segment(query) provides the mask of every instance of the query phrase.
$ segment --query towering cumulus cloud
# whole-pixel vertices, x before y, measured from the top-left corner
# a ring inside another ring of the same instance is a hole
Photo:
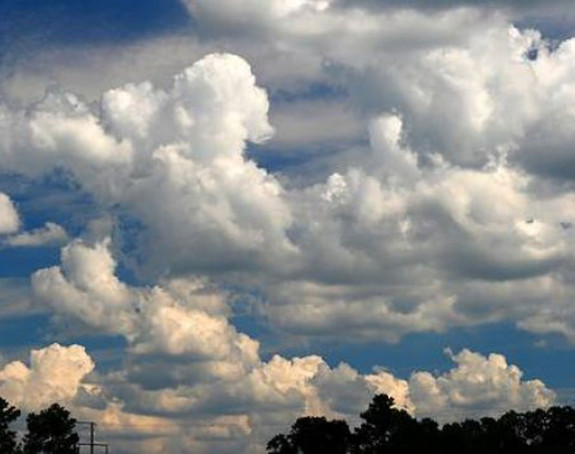
[[[253,267],[263,263],[276,265],[280,254],[289,254],[293,248],[284,232],[292,221],[283,197],[283,190],[275,178],[244,157],[246,141],[261,142],[273,132],[267,120],[268,101],[265,92],[256,86],[249,65],[241,58],[230,55],[211,55],[176,76],[170,91],[154,88],[150,83],[132,84],[108,92],[102,97],[99,117],[75,95],[52,92],[29,113],[5,111],[0,123],[5,129],[18,132],[0,150],[4,169],[34,175],[62,168],[106,206],[119,204],[138,217],[145,229],[141,234],[141,249],[146,255],[146,266],[162,274],[167,269],[174,273],[207,268],[219,268],[224,260],[231,264],[221,268]]]

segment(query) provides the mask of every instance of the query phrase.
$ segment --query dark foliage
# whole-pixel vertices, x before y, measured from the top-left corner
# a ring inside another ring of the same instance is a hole
[[[16,432],[9,429],[10,424],[20,417],[21,411],[12,406],[4,399],[0,398],[0,453],[11,454],[19,453],[20,452],[17,440]]]
[[[293,425],[289,434],[285,435],[281,434],[275,437],[268,443],[267,448],[269,452],[277,454],[299,454],[299,452],[321,454],[346,454],[351,435],[347,422],[338,420],[330,421],[323,417],[304,417],[298,419]]]
[[[552,407],[546,410],[541,409],[524,413],[508,412],[498,419],[485,418],[447,424],[440,428],[437,422],[428,418],[417,420],[404,410],[396,408],[391,397],[384,395],[376,395],[368,409],[360,415],[363,422],[352,434],[345,421],[329,421],[324,418],[310,417],[298,418],[287,435],[279,434],[268,443],[267,451],[271,454],[401,454],[425,452],[435,454],[535,453],[558,454],[575,452],[575,409],[568,407]]]
[[[57,404],[53,404],[48,408],[42,411],[38,414],[30,413],[27,418],[28,432],[24,440],[24,454],[36,454],[40,453],[51,454],[76,454],[79,438],[75,430],[76,420],[70,417],[70,413],[64,408]]]

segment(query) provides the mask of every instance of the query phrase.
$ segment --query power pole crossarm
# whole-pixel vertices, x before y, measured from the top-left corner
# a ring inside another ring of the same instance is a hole
[[[90,425],[90,439],[89,443],[79,443],[78,446],[89,446],[89,450],[90,454],[95,454],[94,448],[97,446],[105,448],[105,452],[108,453],[108,445],[100,443],[95,443],[95,431],[96,423],[92,421],[77,421],[77,425],[78,424]]]

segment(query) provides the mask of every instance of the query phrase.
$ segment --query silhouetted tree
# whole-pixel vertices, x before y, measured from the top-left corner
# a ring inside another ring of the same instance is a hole
[[[552,407],[546,410],[541,409],[524,413],[509,411],[497,419],[489,417],[446,424],[442,428],[432,419],[417,420],[401,409],[396,408],[391,397],[384,395],[376,395],[367,410],[360,415],[364,422],[350,435],[348,425],[343,421],[327,421],[323,418],[299,418],[288,435],[279,434],[268,443],[268,452],[272,454],[327,454],[408,454],[424,452],[428,454],[560,454],[575,453],[575,409],[568,407]]]
[[[10,404],[2,398],[0,398],[0,453],[7,454],[15,454],[20,452],[20,448],[17,441],[17,435],[15,431],[10,430],[10,424],[19,418],[21,414],[20,410]]]
[[[417,431],[412,440],[412,445],[419,450],[417,451],[431,453],[441,452],[440,447],[441,435],[438,423],[430,418],[423,418],[417,425]]]
[[[497,422],[496,426],[496,431],[494,434],[490,434],[490,438],[496,441],[495,452],[501,453],[516,452],[524,452],[528,447],[525,434],[526,432],[524,416],[514,411],[510,411],[501,416]]]
[[[358,453],[378,453],[405,452],[413,441],[418,431],[418,423],[404,410],[395,408],[393,398],[383,394],[375,396],[370,404],[368,409],[360,415],[364,421],[356,431],[354,435],[354,443],[353,452]]]
[[[53,404],[48,408],[42,411],[38,414],[30,413],[27,418],[27,422],[28,432],[24,440],[24,454],[36,454],[40,453],[51,454],[76,454],[79,438],[75,430],[76,420],[70,417],[69,411],[57,404]]]
[[[292,426],[290,432],[287,436],[282,434],[276,436],[268,443],[267,448],[268,452],[274,454],[345,454],[349,452],[349,444],[351,435],[347,422],[340,420],[327,421],[325,417],[301,417]]]
[[[547,410],[548,420],[548,425],[542,439],[542,445],[549,446],[575,447],[575,410],[570,407],[552,407]]]
[[[528,412],[524,415],[525,429],[525,435],[526,443],[532,446],[542,446],[544,442],[545,434],[549,429],[550,425],[550,419],[547,411],[542,409],[536,409],[538,410]]]

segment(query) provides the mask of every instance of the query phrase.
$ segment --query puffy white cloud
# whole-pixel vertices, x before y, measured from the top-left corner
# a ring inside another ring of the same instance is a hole
[[[57,168],[63,168],[104,206],[119,205],[138,217],[144,229],[141,233],[141,252],[147,256],[147,266],[153,273],[182,273],[198,268],[219,266],[222,256],[239,265],[254,266],[259,264],[276,265],[278,256],[293,249],[285,233],[291,222],[290,213],[283,200],[283,189],[275,178],[244,157],[246,141],[260,142],[273,132],[267,118],[268,104],[266,93],[256,86],[249,65],[239,57],[221,54],[208,56],[175,77],[169,92],[153,87],[150,83],[132,84],[108,92],[101,98],[101,117],[73,94],[51,93],[28,114],[3,107],[0,117],[0,128],[11,133],[0,148],[3,159],[3,168],[28,175],[48,173]]]
[[[341,97],[329,102],[284,102],[278,125],[286,129],[270,146],[305,138],[324,143],[326,123],[344,136],[362,136],[358,124],[349,132],[338,126],[339,116],[323,118],[341,102],[346,123],[364,121],[368,144],[322,154],[323,163],[273,176],[245,154],[249,142],[262,143],[273,132],[268,120],[269,101],[244,60],[227,54],[209,55],[176,76],[171,84],[162,88],[151,83],[130,84],[105,92],[94,108],[73,95],[54,92],[26,112],[3,107],[2,126],[8,133],[1,148],[4,169],[32,175],[64,167],[105,209],[114,209],[138,225],[129,232],[133,262],[144,277],[198,274],[258,288],[267,300],[260,308],[268,319],[294,334],[330,336],[347,323],[349,336],[395,341],[408,332],[443,331],[453,326],[510,319],[533,331],[544,300],[558,301],[569,285],[562,277],[572,266],[570,223],[573,199],[567,188],[546,178],[568,179],[570,134],[571,46],[568,40],[552,50],[538,32],[511,27],[505,17],[470,9],[433,12],[428,16],[417,11],[348,9],[316,2],[278,2],[258,15],[253,1],[253,20],[287,25],[266,31],[271,46],[284,41],[289,52],[320,56],[330,63],[319,71],[341,89]],[[519,282],[549,278],[553,285],[521,311],[498,300],[487,301],[478,317],[478,281],[491,288],[504,281],[517,289]],[[194,5],[198,17],[228,14],[216,3]],[[302,107],[319,123],[290,118]],[[419,34],[396,44],[415,24]],[[336,46],[332,38],[335,31],[346,38]],[[317,29],[302,26],[312,19]],[[180,317],[169,309],[165,317]],[[390,27],[378,27],[384,18]],[[234,21],[234,14],[220,20]]]
[[[410,393],[418,415],[435,417],[442,421],[455,421],[465,417],[477,417],[481,415],[499,415],[510,409],[525,411],[530,409],[550,406],[555,401],[555,393],[549,389],[539,380],[522,381],[523,374],[517,366],[508,364],[506,358],[499,354],[491,354],[487,357],[466,349],[455,355],[449,353],[457,366],[448,372],[439,376],[435,376],[428,372],[416,372],[410,377],[409,384]]]
[[[32,285],[37,296],[60,309],[73,314],[87,324],[106,329],[113,333],[132,333],[135,323],[135,309],[130,306],[132,296],[129,289],[114,276],[115,263],[108,251],[107,242],[99,243],[91,248],[78,241],[70,244],[62,249],[62,268],[56,267],[40,270],[32,276]]]
[[[0,129],[4,137],[0,147],[0,154],[3,160],[3,169],[31,176],[48,173],[57,168],[64,168],[76,173],[78,179],[92,182],[95,188],[109,192],[115,192],[114,182],[102,173],[103,169],[108,167],[112,175],[125,171],[132,154],[130,143],[118,141],[106,134],[99,120],[76,95],[52,92],[30,112],[12,110],[0,104]]]
[[[288,48],[300,56],[314,54],[321,56],[327,63],[321,71],[332,87],[344,86],[361,111],[374,115],[384,112],[400,111],[404,116],[409,126],[409,137],[417,153],[426,156],[438,152],[459,165],[483,165],[491,154],[511,149],[524,166],[537,167],[539,172],[559,174],[568,167],[561,164],[570,158],[561,150],[570,143],[568,126],[559,127],[563,121],[570,123],[570,112],[563,102],[568,96],[571,77],[569,53],[571,46],[567,40],[556,49],[535,30],[518,30],[503,10],[495,14],[489,12],[497,1],[484,10],[473,8],[447,8],[437,11],[379,9],[369,10],[356,3],[352,9],[336,4],[322,8],[312,8],[299,2],[277,2],[292,6],[290,14],[271,14],[273,2],[250,2],[260,14],[250,14],[251,8],[242,6],[242,13],[235,13],[224,0],[217,2],[191,2],[198,17],[235,23],[234,31],[252,42],[254,48],[260,37],[252,38],[254,21],[265,28],[268,47]],[[230,26],[222,27],[212,26],[210,32],[224,35]],[[552,155],[541,158],[540,149],[553,150]],[[255,52],[252,58],[259,71],[261,65]],[[249,15],[251,24],[244,24]]]
[[[374,105],[364,104],[369,145],[328,156],[326,169],[309,181],[296,174],[272,175],[246,156],[247,142],[262,142],[273,132],[267,117],[269,105],[265,92],[257,86],[249,65],[237,56],[209,55],[175,77],[169,88],[159,88],[150,83],[130,84],[105,92],[96,111],[74,95],[53,93],[26,113],[4,108],[3,126],[12,132],[2,148],[4,168],[32,175],[63,167],[106,209],[113,207],[134,222],[131,263],[138,263],[142,276],[199,274],[259,287],[268,301],[260,308],[271,321],[299,335],[331,335],[347,324],[350,336],[395,341],[408,332],[443,331],[452,326],[513,318],[527,328],[540,311],[542,298],[553,299],[567,285],[556,276],[571,268],[571,194],[565,190],[542,193],[540,173],[532,174],[526,159],[533,124],[560,118],[569,108],[556,97],[556,106],[542,104],[551,91],[569,92],[570,71],[561,54],[570,55],[567,42],[552,53],[537,33],[510,28],[501,19],[493,19],[487,34],[475,36],[473,29],[464,31],[470,39],[453,46],[455,35],[415,52],[401,54],[402,64],[387,65],[387,58],[369,63],[326,49],[330,58],[349,69],[344,75],[350,90],[357,81],[368,82]],[[467,309],[475,305],[469,292],[480,280],[487,286],[497,282],[537,279],[553,275],[554,286],[520,314],[512,305],[502,310],[497,301],[487,302],[481,317]],[[354,23],[362,13],[303,8],[301,14],[317,14],[330,23]],[[450,12],[441,16],[460,34],[476,12]],[[406,21],[427,19],[405,12],[390,16],[399,33]],[[134,324],[130,311],[108,323],[92,322],[102,326]],[[411,77],[417,94],[397,82]],[[83,296],[62,284],[71,301]],[[523,56],[532,48],[541,53],[536,61]],[[117,284],[120,300],[134,299]],[[367,32],[350,27],[347,33],[356,38]],[[443,108],[451,126],[436,120]],[[352,92],[356,103],[364,103],[362,92]],[[387,99],[391,89],[381,81],[392,81],[394,99]],[[94,320],[107,317],[104,303]],[[166,318],[181,316],[172,309],[165,309]],[[115,326],[111,332],[135,331]],[[63,280],[53,271],[51,281]],[[556,109],[554,118],[545,114]]]
[[[110,333],[124,336],[129,343],[131,353],[146,356],[132,373],[144,376],[151,372],[159,382],[172,372],[177,376],[182,373],[189,375],[199,374],[206,377],[232,378],[258,360],[259,343],[240,333],[230,324],[226,317],[227,309],[222,294],[198,281],[175,281],[163,287],[157,286],[149,289],[129,287],[118,279],[115,274],[116,263],[110,252],[110,240],[106,239],[91,246],[78,240],[62,249],[62,266],[37,271],[32,278],[32,285],[37,298],[53,307],[58,313],[75,317],[87,325]],[[180,367],[159,372],[150,355],[182,356]],[[194,361],[196,366],[189,366],[189,361]]]
[[[16,232],[20,226],[20,218],[15,206],[9,197],[5,194],[0,192],[0,234],[4,234]]]
[[[569,206],[573,203],[572,193],[537,194],[533,187],[537,178],[505,161],[492,159],[480,168],[467,168],[452,164],[437,155],[425,166],[406,141],[403,118],[388,114],[373,121],[370,129],[372,150],[357,167],[331,176],[326,182],[290,193],[298,222],[292,238],[304,257],[300,278],[267,286],[268,298],[276,304],[266,306],[267,313],[275,323],[293,332],[306,335],[340,333],[342,329],[355,336],[394,339],[409,331],[440,331],[459,324],[470,324],[509,317],[517,320],[541,311],[545,300],[556,299],[554,313],[559,313],[566,282],[557,275],[572,267]],[[507,282],[507,288],[517,291],[530,280],[536,281],[546,277],[550,284],[538,291],[539,301],[532,298],[521,314],[512,304],[501,306],[499,302],[508,300],[501,291],[483,300],[483,315],[470,309],[479,289],[502,287],[498,282]]]
[[[95,365],[91,358],[86,352],[84,347],[78,345],[64,346],[53,344],[40,350],[31,350],[29,366],[20,361],[9,362],[0,371],[0,394],[11,403],[26,410],[37,410],[56,402],[65,404],[71,401],[77,394],[82,384],[82,380],[94,369]]]

